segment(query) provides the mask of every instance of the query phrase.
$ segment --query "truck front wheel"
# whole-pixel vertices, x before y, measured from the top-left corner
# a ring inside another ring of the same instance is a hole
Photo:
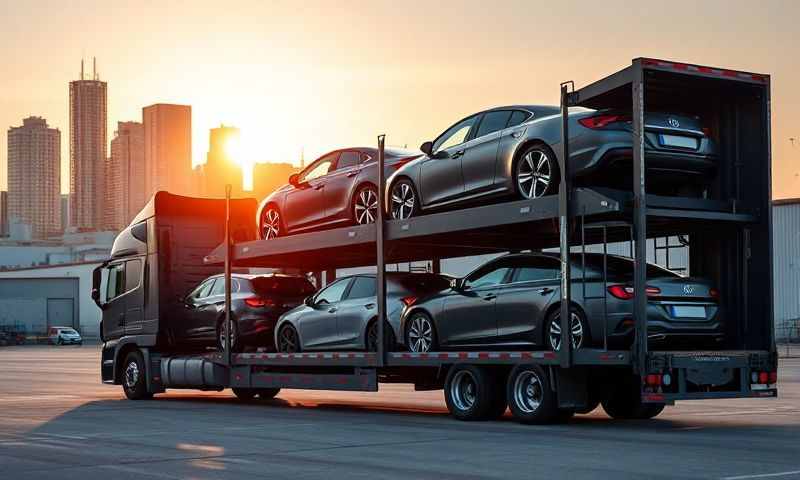
[[[152,398],[153,394],[147,391],[146,376],[145,366],[143,356],[137,349],[127,354],[123,365],[122,378],[122,384],[124,392],[127,398],[131,400],[139,400]]]

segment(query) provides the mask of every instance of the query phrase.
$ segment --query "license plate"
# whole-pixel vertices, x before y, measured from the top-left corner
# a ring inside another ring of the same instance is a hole
[[[675,135],[659,134],[659,143],[663,146],[684,148],[693,149],[698,149],[698,142],[697,138],[691,137],[681,136]]]
[[[705,307],[701,306],[671,306],[672,316],[678,318],[706,318],[706,311]]]

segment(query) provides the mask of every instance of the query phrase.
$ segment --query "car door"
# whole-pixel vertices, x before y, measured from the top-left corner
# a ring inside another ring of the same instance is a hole
[[[475,193],[489,189],[494,185],[501,131],[505,128],[511,115],[511,110],[496,110],[487,112],[482,115],[478,124],[476,133],[463,146],[464,153],[462,157],[462,171],[465,187],[465,194]]]
[[[443,305],[443,320],[438,323],[437,327],[440,341],[442,345],[484,345],[494,343],[497,339],[497,321],[495,313],[496,300],[498,288],[507,281],[512,270],[506,262],[500,261],[485,265],[466,277],[452,295],[445,298]]]
[[[361,152],[352,150],[346,150],[341,152],[334,168],[326,177],[324,190],[326,209],[326,216],[330,221],[341,220],[346,220],[351,218],[351,202],[350,196],[353,189],[353,184],[356,180],[362,168],[361,159]]]
[[[339,151],[328,154],[315,161],[299,176],[298,183],[287,193],[283,209],[283,216],[284,226],[290,230],[312,226],[323,221],[326,217],[326,211],[325,186],[328,173],[333,170],[339,155]]]
[[[535,344],[540,336],[539,333],[543,327],[538,321],[543,320],[543,314],[554,299],[558,290],[560,280],[560,262],[556,258],[540,256],[519,259],[515,268],[510,282],[497,292],[496,309],[499,341],[504,343],[525,344]]]
[[[338,311],[339,305],[351,281],[351,278],[343,278],[334,282],[319,292],[313,299],[312,306],[300,317],[298,327],[303,347],[307,349],[319,349],[327,347],[337,347],[341,342],[337,322]]]
[[[376,298],[376,279],[371,276],[356,276],[342,301],[339,304],[337,314],[337,323],[339,334],[343,347],[361,349],[365,348],[365,328],[369,320],[375,316],[377,311]]]
[[[454,199],[464,194],[464,181],[462,171],[461,157],[464,153],[463,147],[478,119],[476,114],[453,125],[434,141],[432,149],[433,154],[422,162],[420,176],[420,196],[424,206]]]
[[[212,298],[212,291],[216,283],[225,283],[221,277],[215,277],[207,280],[186,299],[185,305],[187,312],[183,322],[183,328],[181,332],[173,332],[176,336],[180,335],[181,340],[195,342],[209,340],[209,324],[215,321],[216,307]]]
[[[113,263],[108,266],[108,274],[106,284],[106,300],[103,306],[104,311],[103,320],[104,338],[113,339],[118,338],[124,335],[126,305],[125,298],[121,296],[125,290],[125,262]]]

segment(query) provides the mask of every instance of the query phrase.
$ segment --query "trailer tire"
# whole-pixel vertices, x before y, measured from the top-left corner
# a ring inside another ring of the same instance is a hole
[[[558,408],[556,394],[551,387],[549,375],[540,365],[519,365],[512,370],[508,378],[507,387],[508,406],[517,421],[528,424],[548,424],[559,420],[560,412]]]
[[[264,400],[269,400],[274,398],[280,392],[281,388],[258,388],[257,392],[259,399]]]
[[[133,350],[126,355],[123,366],[122,375],[122,382],[123,390],[127,398],[131,400],[138,400],[149,399],[153,397],[152,393],[147,391],[146,376],[146,369],[143,357],[139,350]]]
[[[236,397],[240,400],[245,401],[252,401],[259,392],[259,390],[250,388],[239,388],[233,387],[232,391]]]
[[[445,401],[450,414],[458,420],[467,421],[485,420],[489,416],[493,403],[494,388],[496,381],[494,377],[487,369],[472,365],[460,364],[451,367],[446,378],[444,389]]]
[[[662,412],[665,406],[664,404],[652,403],[642,403],[641,398],[640,382],[637,377],[632,376],[617,382],[614,388],[610,391],[608,395],[602,402],[603,409],[611,418],[618,419],[649,419],[653,418]]]

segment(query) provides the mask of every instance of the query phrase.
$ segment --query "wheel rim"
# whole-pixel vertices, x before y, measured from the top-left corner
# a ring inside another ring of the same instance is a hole
[[[551,182],[552,174],[552,167],[550,158],[543,152],[536,149],[525,154],[523,158],[519,161],[517,169],[517,181],[519,191],[527,198],[538,198],[542,196],[547,192]]]
[[[431,324],[427,317],[420,315],[413,318],[409,327],[408,340],[410,350],[414,352],[427,352],[431,349],[433,341],[433,329]]]
[[[409,183],[405,182],[400,182],[394,186],[392,190],[391,201],[392,209],[391,207],[392,217],[396,219],[406,219],[410,217],[413,212],[416,200],[413,189]]]
[[[125,384],[127,388],[131,389],[135,388],[139,378],[139,370],[138,363],[132,360],[127,366],[125,372]]]
[[[295,330],[291,327],[287,327],[282,329],[279,338],[279,346],[281,351],[287,353],[293,353],[298,351],[298,343],[297,336]]]
[[[584,329],[583,324],[579,316],[576,312],[571,312],[570,321],[570,335],[572,347],[574,349],[581,348],[584,337]],[[559,351],[561,344],[561,334],[560,315],[558,313],[550,323],[548,335],[551,348],[555,351]]]
[[[543,383],[538,373],[534,371],[526,370],[517,375],[514,383],[513,392],[514,401],[517,407],[522,411],[529,414],[534,413],[540,406],[543,399]]]
[[[467,370],[461,370],[455,374],[450,386],[450,396],[455,407],[459,410],[466,411],[472,408],[475,403],[477,395],[477,383],[472,373]]]
[[[374,223],[377,216],[378,200],[376,191],[371,188],[363,188],[358,194],[355,200],[354,213],[356,223],[360,225]]]
[[[264,213],[262,221],[262,237],[268,240],[279,236],[280,230],[280,216],[277,210],[273,208],[268,208]]]
[[[220,350],[224,350],[225,344],[225,329],[223,324],[220,329],[219,340],[219,344]],[[231,349],[235,346],[236,339],[237,339],[235,323],[231,322]]]

